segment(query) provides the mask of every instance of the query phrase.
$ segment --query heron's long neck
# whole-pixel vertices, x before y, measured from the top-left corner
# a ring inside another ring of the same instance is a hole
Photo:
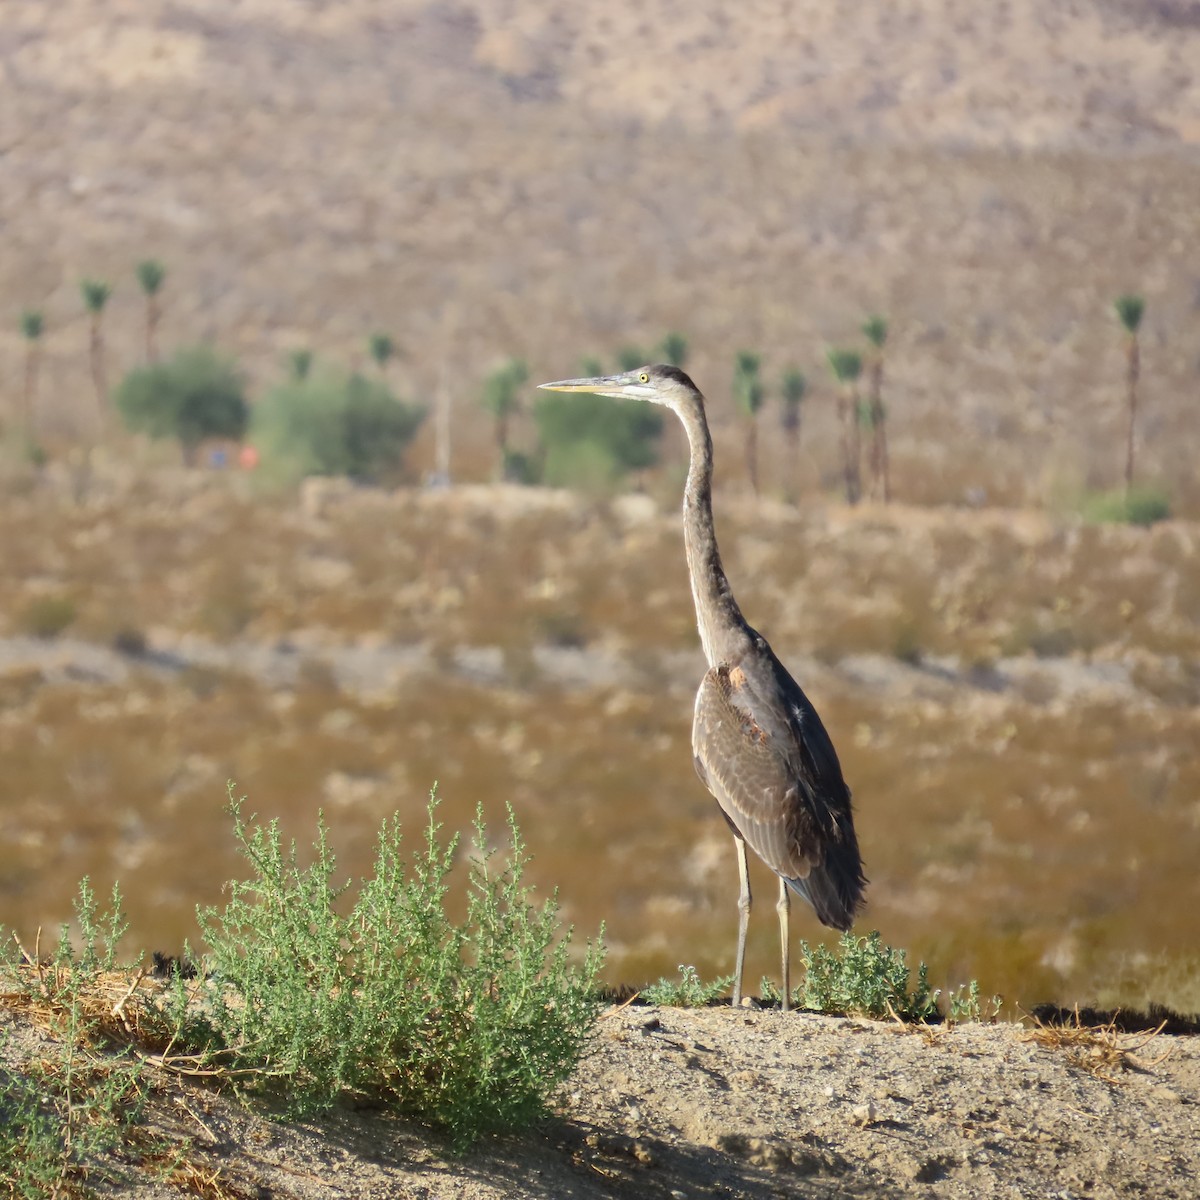
[[[705,656],[710,666],[740,655],[747,638],[747,626],[723,569],[714,531],[711,490],[713,467],[712,443],[701,400],[697,399],[694,404],[680,405],[676,410],[685,427],[690,447],[690,464],[684,492],[684,539],[699,632]]]

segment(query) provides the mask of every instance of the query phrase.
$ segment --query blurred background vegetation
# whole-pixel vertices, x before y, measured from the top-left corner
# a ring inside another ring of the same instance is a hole
[[[706,391],[716,444],[718,532],[738,597],[820,706],[848,765],[872,882],[869,921],[949,987],[972,977],[1013,1000],[1157,999],[1200,1009],[1193,929],[1200,836],[1196,420],[1200,137],[1200,27],[1167,5],[978,10],[927,0],[905,9],[752,3],[734,25],[714,0],[672,14],[619,4],[600,13],[477,0],[457,8],[360,0],[312,11],[269,0],[218,13],[194,0],[117,12],[69,1],[7,7],[14,87],[4,108],[0,350],[0,740],[7,772],[0,812],[0,921],[56,926],[80,873],[125,884],[135,935],[175,949],[233,862],[219,838],[225,778],[235,776],[265,812],[307,831],[318,806],[347,817],[351,871],[384,812],[416,812],[438,778],[451,822],[511,799],[536,857],[530,869],[584,927],[608,920],[610,977],[640,982],[689,963],[718,974],[734,920],[727,835],[688,767],[690,701],[700,666],[677,522],[687,446],[658,410],[534,391],[537,380],[674,362]],[[754,931],[752,972],[772,966],[770,920]]]

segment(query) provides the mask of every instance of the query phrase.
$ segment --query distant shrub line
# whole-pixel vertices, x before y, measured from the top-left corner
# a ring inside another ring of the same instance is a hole
[[[424,420],[425,406],[401,400],[391,389],[387,371],[401,351],[391,334],[376,329],[365,339],[374,373],[317,371],[311,348],[295,347],[286,359],[290,377],[252,408],[236,365],[206,345],[187,346],[162,363],[157,342],[167,270],[158,260],[145,259],[134,270],[145,299],[145,364],[128,372],[110,397],[103,320],[114,289],[106,280],[82,279],[79,291],[89,318],[88,357],[102,432],[112,403],[128,428],[154,438],[178,439],[186,464],[196,464],[201,447],[210,440],[239,442],[250,431],[276,475],[292,479],[311,474],[343,475],[368,483],[390,483],[404,478],[404,453]],[[536,447],[523,450],[512,445],[512,423],[522,414],[529,373],[525,361],[510,357],[483,379],[479,401],[494,420],[497,479],[607,492],[628,475],[658,464],[663,430],[663,414],[642,404],[560,394],[539,396],[528,410],[536,431]],[[852,505],[867,497],[888,504],[892,490],[883,384],[889,321],[874,313],[859,326],[865,344],[828,346],[825,357],[834,382],[842,481],[846,502]],[[742,348],[735,354],[730,391],[743,423],[746,474],[756,496],[760,493],[759,458],[760,415],[773,392],[778,396],[781,430],[788,444],[785,493],[793,500],[809,379],[792,364],[784,367],[775,386],[764,377],[760,353]],[[1127,292],[1112,305],[1125,336],[1125,483],[1121,492],[1083,498],[1080,508],[1089,519],[1147,525],[1170,514],[1166,494],[1134,486],[1141,355],[1139,332],[1146,306],[1142,296]],[[25,309],[18,323],[26,344],[22,418],[30,461],[42,462],[46,454],[38,439],[37,391],[46,320],[41,310]],[[656,360],[684,368],[690,351],[686,336],[672,330],[652,349],[624,345],[616,353],[617,369],[626,371]],[[435,429],[439,478],[449,470],[451,423],[441,420]],[[604,373],[601,361],[590,357],[581,364],[585,377]]]

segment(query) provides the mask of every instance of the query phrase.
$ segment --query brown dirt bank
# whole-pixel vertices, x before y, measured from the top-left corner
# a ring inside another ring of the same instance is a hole
[[[194,1194],[213,1196],[462,1198],[528,1197],[1045,1197],[1194,1197],[1200,1156],[1194,1125],[1200,1092],[1200,1039],[1090,1034],[1052,1036],[1013,1024],[918,1029],[862,1020],[721,1009],[613,1008],[600,1022],[595,1048],[563,1095],[558,1115],[529,1137],[487,1144],[458,1159],[445,1156],[424,1130],[378,1113],[342,1111],[312,1124],[268,1120],[211,1091],[164,1080],[152,1106],[158,1131],[171,1144],[190,1143],[176,1177]],[[133,1164],[122,1194],[164,1198],[185,1192]],[[37,1052],[38,1033],[10,1024],[7,1054]]]

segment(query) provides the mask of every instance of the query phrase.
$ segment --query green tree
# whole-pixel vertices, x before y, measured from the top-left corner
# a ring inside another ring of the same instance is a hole
[[[375,332],[368,337],[368,348],[371,358],[375,362],[381,373],[386,374],[388,364],[395,355],[396,347],[394,340],[390,335],[384,332]]]
[[[665,335],[660,346],[660,350],[664,361],[668,364],[681,369],[685,366],[688,355],[689,346],[686,337],[678,332],[672,331]]]
[[[243,382],[233,362],[218,355],[210,346],[202,345],[182,349],[168,362],[148,365],[131,371],[117,388],[116,406],[128,428],[155,438],[178,438],[185,465],[195,465],[200,445],[209,438],[240,440],[246,431],[249,415]]]
[[[827,360],[838,386],[838,409],[845,489],[847,502],[855,505],[861,497],[861,481],[857,383],[862,371],[862,356],[858,351],[840,348],[830,348],[827,352]]]
[[[803,372],[793,367],[785,370],[781,379],[781,394],[783,402],[781,421],[785,436],[789,444],[790,473],[792,477],[789,487],[789,493],[794,499],[796,494],[795,479],[798,473],[802,403],[807,392],[807,380]]]
[[[1138,399],[1137,390],[1140,373],[1140,352],[1138,332],[1145,310],[1145,298],[1135,294],[1123,294],[1114,301],[1114,308],[1126,333],[1126,380],[1128,417],[1125,470],[1125,487],[1127,492],[1132,488],[1135,456],[1135,425]]]
[[[872,435],[870,459],[873,493],[880,495],[884,504],[890,503],[890,471],[886,429],[886,414],[882,399],[882,387],[884,360],[884,348],[888,335],[888,324],[885,318],[879,315],[871,315],[862,327],[862,332],[871,345],[868,406],[867,413]]]
[[[601,359],[594,356],[585,356],[580,361],[580,373],[582,378],[593,378],[603,375],[605,370]]]
[[[647,357],[644,351],[639,347],[631,345],[625,345],[618,350],[616,356],[619,371],[631,371],[647,363]]]
[[[304,347],[293,350],[288,357],[289,374],[292,381],[297,382],[306,380],[310,375],[313,362],[313,352],[309,349]]]
[[[23,396],[23,411],[26,434],[30,437],[34,437],[37,381],[41,355],[41,341],[44,331],[44,320],[42,312],[37,310],[27,310],[22,313],[20,324],[22,333],[26,340],[26,351]]]
[[[160,292],[166,276],[166,270],[162,263],[154,259],[146,259],[136,264],[136,276],[146,299],[145,330],[145,341],[146,359],[148,363],[158,362],[157,330],[161,315]]]
[[[387,483],[403,477],[404,454],[425,417],[424,408],[398,400],[383,381],[362,376],[318,373],[302,380],[291,380],[274,388],[254,409],[255,441],[261,446],[264,461],[288,476],[342,475],[368,483]]]
[[[745,457],[747,473],[753,490],[756,496],[760,494],[757,434],[758,414],[765,400],[765,389],[760,377],[760,357],[755,353],[743,350],[738,352],[735,362],[733,381],[733,393],[736,402],[746,418],[745,437]]]
[[[663,416],[657,408],[638,401],[622,401],[565,393],[548,393],[538,396],[533,412],[543,456],[543,479],[550,485],[607,488],[628,472],[645,469],[657,462],[663,430]]]
[[[107,422],[108,390],[102,320],[107,303],[112,293],[112,288],[107,282],[85,278],[80,285],[83,300],[89,315],[89,351],[90,367],[97,400],[100,421],[102,426]]]
[[[528,378],[528,367],[522,359],[512,358],[502,364],[489,374],[484,382],[482,401],[484,408],[495,418],[495,437],[498,457],[497,476],[505,481],[513,476],[517,464],[510,451],[509,442],[511,419],[520,412],[521,390]]]

